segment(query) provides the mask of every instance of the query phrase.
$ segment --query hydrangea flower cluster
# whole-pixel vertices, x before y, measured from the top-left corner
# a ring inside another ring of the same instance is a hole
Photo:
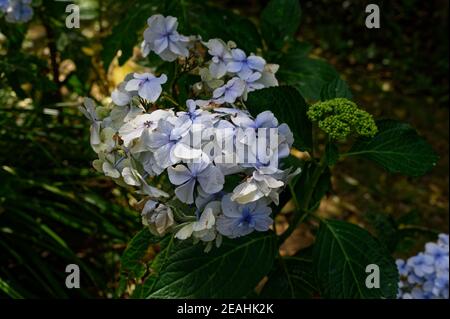
[[[279,160],[288,156],[293,142],[293,136],[288,126],[279,122],[271,111],[262,112],[254,118],[245,108],[244,101],[248,92],[270,86],[278,85],[275,75],[278,66],[266,64],[265,59],[252,54],[248,55],[232,43],[225,44],[221,39],[214,39],[204,42],[197,36],[184,36],[177,33],[177,18],[154,15],[148,19],[149,27],[145,30],[142,48],[144,55],[154,52],[166,61],[179,63],[179,68],[200,76],[202,81],[193,85],[191,99],[179,106],[162,88],[169,79],[165,74],[156,75],[149,72],[129,74],[111,95],[112,103],[106,107],[96,106],[93,100],[86,98],[82,111],[91,123],[90,143],[99,158],[92,163],[95,169],[110,177],[120,185],[137,187],[137,193],[144,196],[142,200],[142,222],[155,234],[161,236],[169,232],[174,233],[176,238],[183,240],[189,238],[207,243],[206,250],[211,249],[214,243],[219,247],[223,236],[234,238],[247,235],[254,231],[267,231],[273,223],[270,204],[278,204],[278,196],[290,179],[300,172],[280,168]],[[172,186],[165,191],[149,184],[165,175]],[[173,108],[164,107],[165,97],[173,103]]]
[[[6,21],[13,23],[20,23],[27,22],[32,19],[33,14],[33,10],[31,6],[31,0],[0,0],[0,12],[3,12],[6,16]]]
[[[405,261],[401,259],[396,261],[400,276],[398,299],[449,299],[449,234],[440,234],[437,242],[430,242],[425,245],[425,251],[421,252],[417,255],[412,257]]]

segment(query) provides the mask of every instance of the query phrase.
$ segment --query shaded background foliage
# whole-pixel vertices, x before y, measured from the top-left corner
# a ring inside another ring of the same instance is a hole
[[[103,102],[111,90],[127,73],[137,69],[138,45],[147,18],[156,11],[177,16],[183,33],[200,33],[204,38],[217,37],[235,41],[249,53],[266,44],[266,38],[276,39],[295,30],[259,33],[260,18],[276,22],[276,7],[261,13],[268,1],[145,1],[79,0],[82,14],[81,29],[68,31],[64,25],[66,4],[48,0],[42,0],[35,10],[35,18],[28,26],[8,24],[0,17],[0,94],[0,297],[113,297],[127,294],[127,282],[119,279],[120,256],[130,238],[141,228],[139,213],[133,209],[137,199],[90,168],[94,158],[89,146],[88,124],[77,110],[81,96],[90,95]],[[302,41],[281,57],[282,44],[275,41],[265,52],[266,60],[280,63],[279,78],[288,82],[291,70],[302,73],[306,82],[316,84],[336,76],[335,68],[348,83],[356,101],[377,117],[394,117],[410,122],[430,141],[440,157],[438,164],[428,175],[417,178],[390,175],[361,159],[352,159],[335,169],[331,192],[320,203],[319,214],[365,225],[392,252],[399,256],[410,256],[438,232],[448,231],[448,1],[379,1],[381,12],[381,30],[369,30],[364,27],[366,1],[324,1],[301,1],[300,27],[294,36]],[[296,230],[282,247],[282,254],[293,255],[312,241],[311,227],[306,223]],[[78,263],[83,271],[81,290],[64,289],[65,266],[70,263]],[[317,99],[322,93],[315,88],[299,84],[297,88],[308,99]],[[284,230],[292,210],[288,204],[277,218],[277,228]],[[143,258],[150,261],[159,248],[152,245]],[[325,58],[334,68],[322,64],[306,57]],[[151,55],[147,63],[154,63],[155,57]]]

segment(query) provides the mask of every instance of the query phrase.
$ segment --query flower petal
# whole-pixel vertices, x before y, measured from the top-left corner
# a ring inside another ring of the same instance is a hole
[[[191,172],[189,170],[186,166],[182,165],[178,165],[174,167],[168,167],[168,174],[170,182],[175,185],[180,185],[186,182],[192,178]]]
[[[195,179],[191,179],[186,183],[180,186],[175,189],[175,193],[179,200],[183,202],[188,204],[192,204],[194,201],[193,195],[194,191],[195,183],[196,183]]]
[[[125,90],[129,92],[133,91],[137,91],[139,89],[140,83],[141,85],[142,80],[137,79],[133,79],[129,81],[128,81],[125,87]]]

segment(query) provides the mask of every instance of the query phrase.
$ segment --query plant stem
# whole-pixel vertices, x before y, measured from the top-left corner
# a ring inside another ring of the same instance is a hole
[[[318,165],[314,170],[310,183],[307,185],[305,185],[306,190],[305,197],[302,203],[299,203],[294,189],[289,185],[292,196],[296,206],[298,210],[295,212],[294,217],[288,228],[279,238],[279,243],[280,245],[288,238],[301,222],[303,222],[310,212],[309,209],[309,204],[313,194],[314,190],[319,179],[323,172],[327,166],[325,158],[325,155],[323,155]]]
[[[103,34],[103,29],[102,25],[103,19],[103,0],[99,0],[98,9],[98,16],[99,30],[100,34]]]
[[[61,90],[62,84],[59,79],[60,75],[58,59],[58,54],[55,35],[51,26],[46,20],[45,17],[42,17],[42,21],[46,32],[47,40],[47,44],[50,54],[50,64],[52,72],[52,77],[57,89],[51,93],[51,98],[53,102],[62,102],[62,97]],[[62,110],[57,114],[57,119],[59,123],[63,123],[64,119]]]
[[[166,93],[165,94],[164,92],[162,97],[170,102],[174,105],[178,107],[180,106],[171,96]]]

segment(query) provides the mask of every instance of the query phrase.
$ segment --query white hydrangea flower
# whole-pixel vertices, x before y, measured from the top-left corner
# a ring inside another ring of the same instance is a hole
[[[100,128],[101,122],[98,118],[98,116],[95,109],[96,108],[95,103],[92,99],[88,98],[84,98],[84,108],[79,106],[79,110],[89,119],[91,123],[90,132],[90,141],[91,145],[97,145],[101,143],[100,134]]]
[[[206,242],[209,242],[214,240],[218,234],[214,227],[216,222],[217,217],[221,211],[221,201],[212,201],[206,205],[198,220],[197,221],[188,223],[184,226],[175,234],[175,238],[179,239],[184,240],[192,236],[196,237],[196,238]]]
[[[156,110],[149,114],[147,113],[138,115],[133,119],[125,123],[119,130],[119,134],[124,143],[127,148],[133,140],[141,137],[144,132],[148,134],[155,129],[158,125],[159,120],[163,119],[167,119],[169,116],[173,116],[175,114],[171,111],[163,110]]]
[[[275,76],[275,74],[278,70],[280,65],[276,64],[266,64],[262,72],[260,77],[257,82],[262,84],[265,88],[270,87],[279,86],[278,81]]]
[[[143,225],[148,226],[149,230],[154,234],[158,236],[163,236],[171,227],[175,225],[175,222],[172,210],[171,208],[165,205],[152,200],[148,200],[145,204],[141,214],[142,220]]]
[[[140,187],[139,193],[151,196],[156,198],[161,197],[168,197],[169,195],[165,192],[155,187],[148,185],[148,184],[140,173],[135,169],[131,167],[125,167],[122,171],[122,175],[124,182],[128,185],[133,186]]]

